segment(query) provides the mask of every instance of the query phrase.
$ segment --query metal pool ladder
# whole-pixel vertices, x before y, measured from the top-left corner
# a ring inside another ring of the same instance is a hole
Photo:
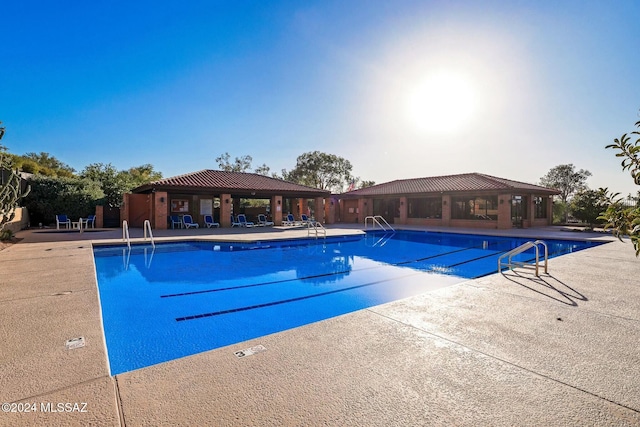
[[[147,240],[147,236],[149,236],[151,243],[152,247],[155,248],[155,245],[153,236],[150,222],[149,220],[145,220],[143,225],[144,231],[144,238],[145,242]]]
[[[123,225],[122,223],[123,231],[123,235],[122,240],[127,242],[127,245],[130,250],[131,246],[130,241],[129,229],[128,224],[126,220],[123,220]]]
[[[539,277],[539,262],[540,252],[539,247],[541,244],[544,248],[544,273],[548,274],[548,248],[546,243],[540,239],[535,241],[529,241],[516,248],[509,251],[502,255],[498,259],[498,273],[502,271],[503,266],[505,266],[511,270],[517,267],[535,269],[535,275]],[[535,248],[535,264],[517,261],[513,261],[512,257],[524,252],[531,248]],[[505,264],[502,260],[507,257],[507,261]]]
[[[375,228],[376,223],[382,230],[386,231],[390,230],[391,231],[395,231],[393,227],[380,215],[375,215],[377,216],[369,216],[365,217],[364,221],[364,225],[366,229],[367,227],[369,218],[371,221],[371,225]]]
[[[308,237],[311,235],[313,229],[315,232],[315,236],[317,240],[319,234],[322,233],[324,238],[326,239],[326,229],[320,222],[314,221],[310,221],[307,223]]]

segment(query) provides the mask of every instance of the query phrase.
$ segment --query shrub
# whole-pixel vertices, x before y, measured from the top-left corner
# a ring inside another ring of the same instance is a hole
[[[29,211],[31,222],[47,224],[55,223],[55,214],[65,214],[72,218],[86,217],[95,213],[95,208],[105,196],[98,183],[88,179],[76,178],[60,178],[41,176],[36,176],[30,179],[31,192],[24,200],[24,204]]]

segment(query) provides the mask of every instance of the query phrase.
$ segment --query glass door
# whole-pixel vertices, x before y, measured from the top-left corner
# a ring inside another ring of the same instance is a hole
[[[399,217],[399,199],[373,199],[373,215],[380,215],[384,217],[386,221],[390,224],[394,224],[394,217]]]

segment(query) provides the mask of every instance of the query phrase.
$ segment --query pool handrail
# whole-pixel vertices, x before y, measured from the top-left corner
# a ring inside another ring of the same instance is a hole
[[[535,241],[529,241],[501,255],[498,259],[498,273],[501,273],[503,265],[512,270],[517,267],[524,268],[530,268],[535,269],[535,273],[536,277],[539,277],[539,245],[544,246],[544,273],[548,275],[548,245],[542,240],[537,240]],[[526,251],[531,248],[535,248],[535,264],[533,265],[525,262],[513,261],[512,257]],[[506,265],[501,261],[505,258],[508,259]]]
[[[320,232],[322,233],[324,238],[326,239],[326,229],[321,223],[314,220],[310,220],[306,223],[308,232],[308,237],[311,235],[312,229],[315,231],[315,235],[316,239],[317,239]]]
[[[372,227],[375,228],[375,224],[377,224],[383,231],[392,230],[390,231],[395,231],[393,227],[387,222],[385,218],[380,215],[377,215],[373,216],[369,216],[365,217],[364,222],[364,226],[366,230],[368,224],[368,220],[371,219]],[[384,225],[386,225],[387,229]]]
[[[123,235],[122,240],[127,242],[128,249],[129,248],[131,248],[130,240],[129,229],[128,224],[126,220],[123,220],[122,226],[123,228]]]
[[[152,231],[150,222],[147,218],[147,220],[145,220],[143,224],[144,234],[144,238],[145,242],[147,240],[147,236],[149,236],[151,243],[152,247],[155,248],[155,245]]]

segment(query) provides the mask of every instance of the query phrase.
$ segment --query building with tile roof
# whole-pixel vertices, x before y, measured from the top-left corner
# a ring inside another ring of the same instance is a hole
[[[388,182],[334,196],[335,211],[330,215],[337,222],[362,222],[365,216],[381,215],[391,223],[411,225],[488,228],[532,227],[552,224],[552,198],[559,191],[536,185],[479,173],[462,174],[398,180]]]
[[[299,219],[301,213],[306,213],[314,206],[323,206],[324,200],[331,192],[253,173],[231,172],[207,169],[190,173],[158,180],[133,189],[131,194],[126,195],[123,211],[123,219],[128,219],[129,225],[141,227],[144,220],[150,218],[154,228],[166,228],[170,223],[167,219],[171,216],[189,214],[200,224],[204,224],[204,215],[212,215],[223,227],[231,225],[231,215],[245,214],[250,221],[260,213],[268,215],[277,225],[281,224],[283,214],[292,213]],[[323,220],[323,208],[315,211],[315,218]],[[258,200],[262,203],[249,203]]]
[[[381,215],[391,224],[505,229],[515,227],[549,226],[552,222],[553,197],[559,191],[536,185],[479,173],[474,173],[396,180],[336,195],[332,195],[327,191],[253,173],[228,172],[208,169],[154,181],[139,187],[126,196],[121,219],[127,219],[130,225],[141,227],[144,219],[151,218],[153,228],[165,228],[170,224],[167,220],[170,216],[190,214],[197,223],[204,224],[204,214],[212,215],[223,227],[232,225],[231,216],[243,212],[251,221],[260,213],[268,214],[276,225],[282,224],[283,216],[291,212],[298,220],[301,214],[311,213],[318,221],[329,223],[362,223],[367,216]]]

